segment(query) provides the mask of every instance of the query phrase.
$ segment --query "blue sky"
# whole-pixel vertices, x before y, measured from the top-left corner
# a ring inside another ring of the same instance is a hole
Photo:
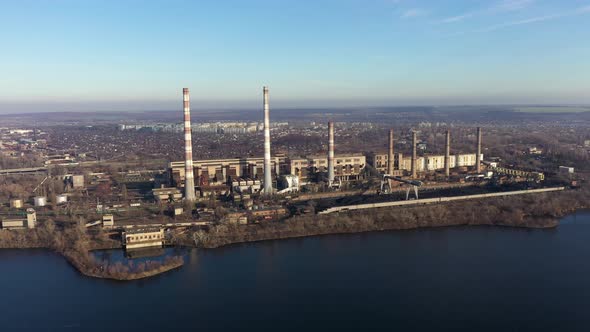
[[[261,87],[268,84],[274,107],[442,104],[544,103],[590,103],[590,0],[547,1],[539,0],[458,0],[454,1],[410,0],[350,0],[132,1],[0,0],[0,112],[27,110],[128,110],[177,108],[182,87],[190,87],[194,107],[255,107],[260,103]]]

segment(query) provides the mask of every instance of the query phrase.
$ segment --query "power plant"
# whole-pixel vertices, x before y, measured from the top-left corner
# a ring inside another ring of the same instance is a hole
[[[468,175],[461,180],[481,178],[482,162],[481,148],[482,134],[481,128],[477,128],[477,153],[450,154],[450,130],[445,131],[444,153],[440,155],[421,153],[418,157],[418,150],[426,151],[427,147],[426,143],[418,140],[418,129],[410,130],[411,140],[411,155],[406,157],[400,152],[395,152],[395,139],[393,127],[388,130],[387,152],[380,154],[370,152],[358,153],[335,154],[335,123],[328,120],[328,154],[300,156],[279,153],[271,156],[269,91],[268,87],[263,86],[263,108],[264,154],[262,158],[253,156],[222,159],[192,160],[190,108],[189,90],[183,88],[185,141],[185,162],[171,162],[169,170],[170,184],[177,187],[185,186],[185,200],[190,201],[211,197],[223,197],[248,208],[252,207],[252,195],[258,195],[263,202],[269,195],[299,192],[300,187],[311,186],[305,190],[322,191],[322,179],[327,179],[329,191],[340,190],[343,183],[349,183],[343,187],[348,189],[351,182],[365,180],[369,174],[365,166],[369,164],[382,175],[381,194],[394,192],[399,186],[412,186],[416,192],[423,179],[430,181],[437,178],[435,174],[443,174],[447,180],[455,179],[461,181],[458,173],[467,173],[469,167],[480,175]],[[399,142],[404,146],[408,140],[404,139]],[[457,169],[456,173],[451,174],[451,169]],[[276,179],[277,189],[273,186]]]
[[[263,182],[264,194],[268,195],[272,195],[273,191],[272,182],[271,157],[270,127],[269,92],[268,87],[264,86],[263,89],[263,98],[264,120],[264,178]]]
[[[196,201],[195,193],[194,176],[193,167],[192,144],[191,124],[190,107],[190,103],[189,88],[183,88],[183,97],[184,119],[184,128],[185,150],[185,199],[190,202]]]

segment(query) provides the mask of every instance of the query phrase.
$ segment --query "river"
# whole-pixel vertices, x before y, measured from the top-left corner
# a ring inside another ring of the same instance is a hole
[[[590,212],[580,212],[565,218],[557,229],[520,229],[497,227],[461,227],[329,236],[245,244],[210,250],[187,250],[185,267],[154,278],[131,282],[117,282],[83,277],[60,256],[44,250],[0,250],[0,331],[116,331],[225,330],[236,329],[252,331],[365,330],[371,329],[437,331],[441,329],[475,331],[586,331],[590,330]]]

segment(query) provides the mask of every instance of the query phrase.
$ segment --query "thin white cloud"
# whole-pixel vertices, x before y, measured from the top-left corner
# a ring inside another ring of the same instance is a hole
[[[494,7],[495,10],[500,11],[512,11],[521,10],[530,6],[536,1],[534,0],[503,0]]]
[[[551,15],[535,17],[527,19],[516,21],[504,23],[488,27],[483,29],[477,30],[477,32],[489,32],[509,27],[528,24],[545,21],[556,19],[565,16],[560,14],[554,14],[556,15]]]
[[[515,21],[503,23],[475,31],[477,32],[489,32],[511,27],[536,23],[558,19],[568,17],[590,13],[590,5],[582,7],[575,10],[551,15],[541,16]]]
[[[458,15],[445,18],[437,22],[439,23],[446,24],[459,22],[472,17],[483,14],[490,13],[505,12],[521,10],[526,8],[532,5],[535,0],[503,0],[490,7],[481,10],[468,12],[463,14]]]
[[[439,21],[439,23],[453,23],[461,21],[471,17],[475,15],[475,13],[467,13],[465,14],[459,15],[451,17],[446,18]]]
[[[428,13],[424,10],[419,8],[412,8],[403,12],[401,15],[402,18],[412,18],[424,16]]]

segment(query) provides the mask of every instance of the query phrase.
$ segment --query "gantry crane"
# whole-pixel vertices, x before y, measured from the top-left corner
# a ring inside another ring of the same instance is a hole
[[[419,198],[418,193],[418,189],[422,184],[422,182],[417,180],[410,180],[395,176],[392,176],[385,174],[382,178],[380,189],[380,194],[387,194],[391,193],[391,187],[390,182],[391,180],[399,182],[408,185],[406,192],[406,200],[409,200],[409,195],[412,188],[414,189],[415,197],[417,199]]]

